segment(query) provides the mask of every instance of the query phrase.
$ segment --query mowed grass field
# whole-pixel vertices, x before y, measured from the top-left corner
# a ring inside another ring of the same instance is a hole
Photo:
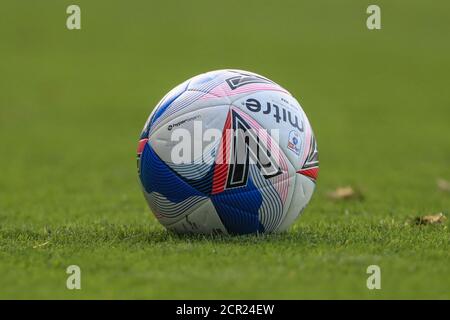
[[[73,1],[5,1],[1,1],[0,47],[0,298],[64,299],[153,298],[191,299],[196,298],[357,298],[368,299],[395,298],[450,298],[450,258],[448,221],[437,225],[414,225],[414,217],[441,212],[448,217],[450,210],[450,194],[436,187],[436,179],[450,180],[450,95],[449,84],[450,56],[450,3],[443,1],[259,1],[75,1],[81,8],[81,30],[66,30],[66,8]],[[289,232],[279,235],[228,237],[198,237],[170,235],[152,216],[141,193],[136,171],[136,147],[141,128],[155,104],[169,89],[193,75],[221,68],[237,68],[261,73],[282,85],[296,96],[310,118],[318,140],[321,170],[315,195],[308,207]],[[365,198],[345,201],[331,201],[326,194],[347,184],[361,191]],[[373,2],[381,7],[382,30],[371,31],[366,28],[366,7]],[[66,267],[77,264],[81,269],[81,290],[66,289]],[[381,269],[381,290],[367,290],[367,266],[378,265]]]

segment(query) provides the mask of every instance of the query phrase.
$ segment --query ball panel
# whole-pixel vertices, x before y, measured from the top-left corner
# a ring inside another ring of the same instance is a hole
[[[207,199],[207,200],[203,202],[193,210],[187,214],[182,218],[176,222],[165,226],[167,229],[175,232],[180,233],[217,234],[226,234],[228,233],[225,227],[219,217],[211,200]]]
[[[158,120],[153,123],[147,131],[147,137],[151,136],[152,134],[160,128],[166,126],[171,122],[178,118],[183,116],[187,113],[191,113],[206,108],[211,108],[217,106],[229,106],[229,99],[226,97],[220,98],[213,96],[212,97],[207,94],[203,92],[197,91],[193,91],[189,90],[181,94],[166,110],[166,112],[161,115]]]
[[[140,179],[148,203],[156,217],[163,223],[167,221],[172,222],[179,219],[190,208],[202,200],[206,199],[205,195],[186,182],[163,162],[152,148],[151,143],[147,143],[144,148],[140,160]]]
[[[315,188],[315,183],[310,179],[300,174],[296,174],[293,189],[293,196],[284,219],[280,226],[278,227],[277,232],[281,232],[287,230],[294,222],[303,211],[309,202],[311,198]]]
[[[167,226],[181,220],[186,216],[197,210],[201,205],[208,201],[208,198],[201,196],[190,196],[182,200],[178,201],[174,201],[172,196],[170,201],[166,196],[157,192],[148,193],[144,190],[144,195],[151,210],[155,216],[162,225]]]
[[[264,232],[265,230],[259,219],[259,211],[263,199],[260,192],[254,184],[251,177],[245,187],[226,190],[220,193],[211,196],[211,200],[218,214],[229,233],[236,234],[245,234],[257,232]]]
[[[209,138],[207,130],[211,133],[217,132],[218,134],[222,133],[229,109],[229,105],[214,105],[216,106],[204,107],[197,109],[187,108],[186,111],[173,117],[161,124],[150,134],[149,138],[155,151],[162,160],[171,166],[178,158],[181,147],[181,143],[185,142],[190,147],[183,150],[190,151],[190,155],[184,155],[189,162],[194,164],[204,162],[207,158],[203,155],[207,152],[215,154],[220,142],[220,138],[203,139]],[[212,164],[210,161],[203,164]]]

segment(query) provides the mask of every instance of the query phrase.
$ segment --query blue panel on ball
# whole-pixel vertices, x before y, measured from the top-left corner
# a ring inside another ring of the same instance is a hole
[[[213,181],[214,168],[214,164],[200,163],[191,163],[187,164],[167,164],[174,170],[174,174],[178,174],[181,179],[200,192],[205,195],[209,196],[211,193]]]
[[[195,77],[190,81],[189,85],[189,89],[196,89],[200,86],[204,85],[209,82],[215,79],[221,73],[217,72],[208,72]]]
[[[233,189],[225,190],[224,192],[211,196],[211,199],[217,212],[228,232],[234,234],[245,234],[259,232],[264,232],[264,228],[259,219],[259,209],[261,206],[263,199],[261,193],[260,193],[250,177],[249,178],[247,186]]]
[[[171,169],[162,161],[152,148],[149,143],[147,143],[141,155],[140,167],[140,178],[143,186],[147,193],[156,192],[160,193],[173,203],[178,203],[192,196],[203,196],[203,194],[184,181]]]
[[[182,94],[186,91],[189,83],[189,81],[186,81],[175,88],[166,96],[156,108],[157,108],[150,122],[149,127],[150,128],[153,123],[160,117],[163,115],[163,114],[172,103]]]

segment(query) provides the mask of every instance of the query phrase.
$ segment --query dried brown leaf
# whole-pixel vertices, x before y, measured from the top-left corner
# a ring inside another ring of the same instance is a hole
[[[439,213],[437,214],[424,216],[415,218],[415,223],[419,225],[430,224],[437,224],[444,223],[446,220],[447,219],[445,215],[442,214],[444,213]]]
[[[350,186],[346,186],[344,187],[340,187],[333,191],[328,193],[328,197],[333,200],[341,200],[358,199],[362,199],[362,195],[360,191],[355,189]]]
[[[444,179],[440,179],[442,178],[438,179],[437,180],[437,186],[441,191],[450,192],[450,182]]]

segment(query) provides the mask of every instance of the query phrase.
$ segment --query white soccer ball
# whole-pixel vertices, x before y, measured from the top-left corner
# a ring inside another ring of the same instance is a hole
[[[145,197],[154,215],[167,229],[183,233],[205,233],[242,234],[284,231],[293,223],[309,202],[314,190],[319,167],[317,145],[309,121],[297,100],[286,90],[269,79],[251,72],[236,70],[218,70],[196,76],[175,87],[160,101],[149,117],[143,129],[138,147],[138,171]]]

